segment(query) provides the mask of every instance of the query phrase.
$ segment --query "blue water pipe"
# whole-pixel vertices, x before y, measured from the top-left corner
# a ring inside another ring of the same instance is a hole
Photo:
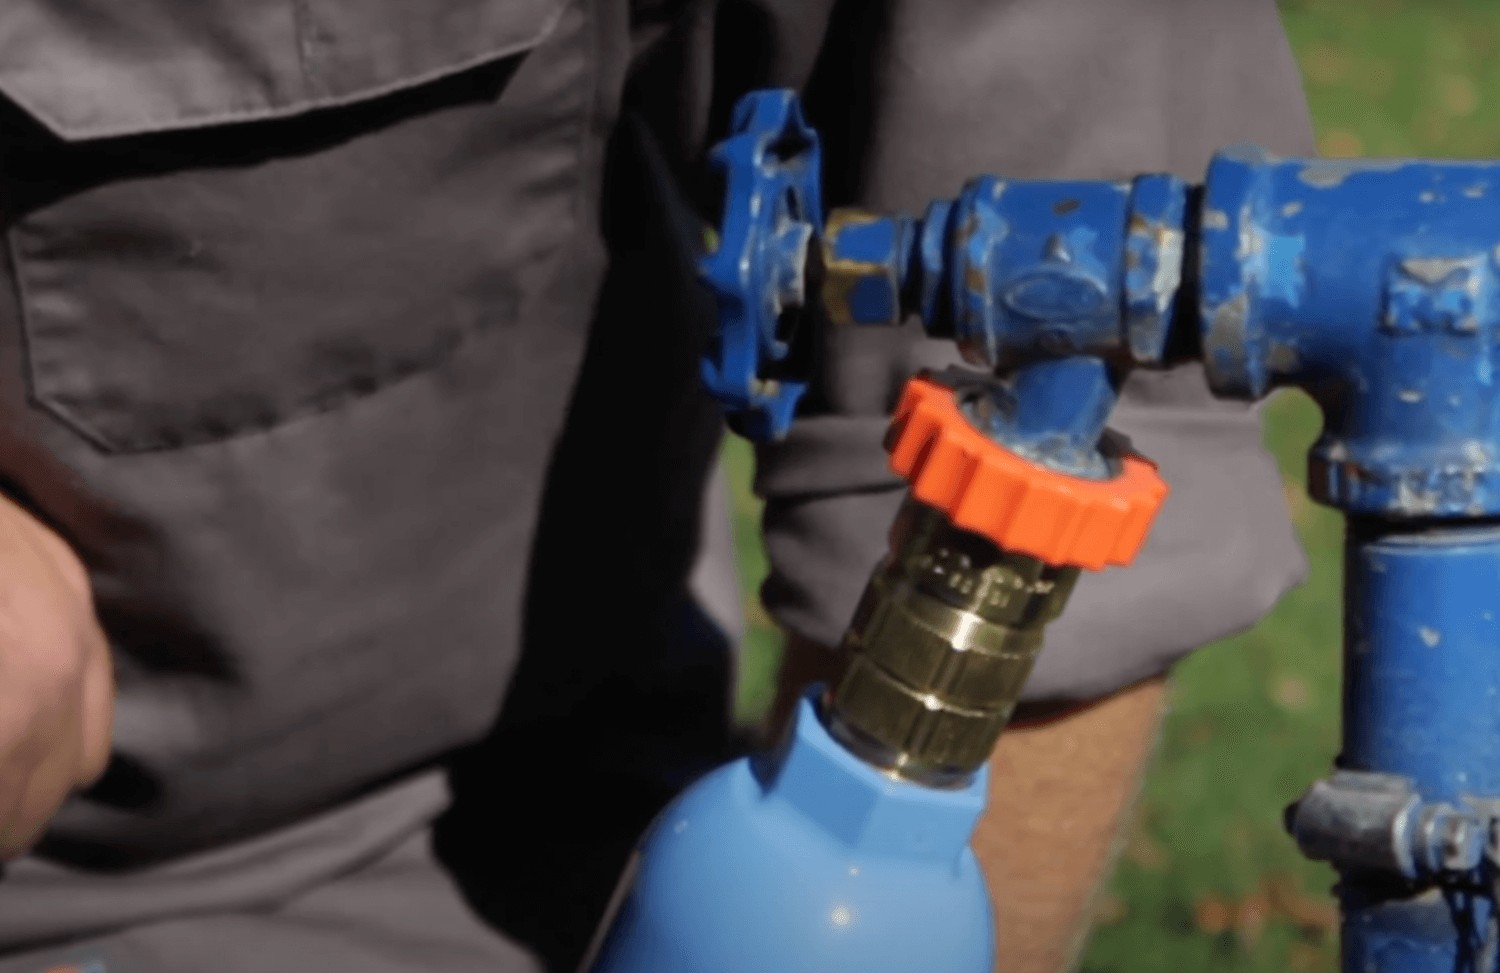
[[[808,380],[789,365],[788,322],[803,328],[895,325],[915,317],[932,338],[955,341],[971,366],[1002,377],[973,423],[1005,450],[1079,477],[1102,477],[1096,447],[1119,381],[1129,370],[1201,361],[1214,394],[1254,401],[1283,386],[1304,389],[1321,407],[1326,427],[1308,456],[1309,494],[1347,515],[1343,738],[1336,768],[1287,809],[1287,829],[1305,853],[1339,869],[1343,968],[1350,973],[1495,973],[1500,967],[1500,646],[1495,613],[1500,612],[1500,162],[1280,160],[1251,147],[1219,153],[1199,186],[1159,173],[1118,181],[1012,181],[986,175],[917,216],[820,210],[817,138],[788,91],[746,97],[717,159],[731,174],[722,242],[703,270],[719,298],[721,334],[705,365],[705,380],[760,439],[785,434]],[[982,776],[943,788],[897,778],[831,737],[810,697],[787,744],[713,773],[668,808],[648,835],[594,968],[597,973],[986,973],[995,968],[988,903],[966,840],[981,810]]]

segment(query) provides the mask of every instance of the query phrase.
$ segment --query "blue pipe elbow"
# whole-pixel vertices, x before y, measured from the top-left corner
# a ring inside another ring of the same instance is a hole
[[[1229,397],[1259,398],[1281,384],[1304,388],[1323,408],[1327,430],[1309,457],[1309,490],[1319,500],[1353,514],[1394,520],[1478,518],[1500,516],[1500,388],[1495,380],[1500,348],[1500,162],[1277,160],[1253,148],[1224,152],[1212,162],[1205,187],[1202,214],[1199,314],[1205,365],[1214,391]]]

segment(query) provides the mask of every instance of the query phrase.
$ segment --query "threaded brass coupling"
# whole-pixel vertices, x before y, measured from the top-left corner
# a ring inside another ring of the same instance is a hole
[[[964,781],[987,761],[1017,702],[1042,644],[1044,627],[1060,614],[1079,576],[1078,567],[1055,567],[1030,556],[1005,552],[980,535],[954,527],[942,512],[909,498],[892,529],[890,553],[873,574],[843,642],[849,667],[824,704],[830,733],[863,759],[907,778],[938,786]]]
[[[925,374],[912,378],[897,405],[887,442],[893,470],[910,483],[909,497],[892,530],[889,554],[874,573],[844,639],[848,668],[824,702],[824,719],[831,733],[862,759],[910,779],[939,786],[964,782],[986,762],[1013,711],[1041,647],[1044,627],[1061,613],[1081,570],[1131,562],[1168,490],[1150,463],[1134,455],[1118,455],[1112,477],[1096,480],[1067,475],[1019,457],[972,425],[959,405],[959,390]]]

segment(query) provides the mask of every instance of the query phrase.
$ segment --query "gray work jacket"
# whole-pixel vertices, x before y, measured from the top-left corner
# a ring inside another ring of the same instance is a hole
[[[713,207],[698,161],[741,93],[768,84],[800,88],[828,144],[829,201],[915,210],[974,175],[1109,177],[1162,168],[1197,178],[1213,148],[1248,139],[1291,153],[1309,149],[1306,109],[1272,0],[423,0],[4,0],[0,21],[0,203],[7,250],[0,288],[0,468],[7,489],[57,528],[88,564],[119,669],[116,759],[103,784],[66,807],[42,851],[0,879],[0,947],[169,914],[187,904],[269,902],[430,821],[447,799],[428,782],[452,752],[498,731],[516,760],[490,771],[511,802],[532,800],[526,769],[563,764],[624,777],[697,766],[723,752],[729,653],[688,582],[706,552],[700,502],[720,437],[720,417],[695,378],[712,306],[691,279],[697,217]],[[1302,573],[1302,561],[1253,412],[1209,399],[1197,368],[1135,378],[1116,419],[1176,489],[1138,565],[1087,579],[1052,636],[1030,691],[1033,699],[1085,699],[1160,671],[1190,649],[1254,622]],[[761,453],[770,609],[785,626],[826,643],[839,638],[902,493],[880,450],[887,409],[909,373],[955,356],[909,329],[832,335],[815,393],[791,438]]]

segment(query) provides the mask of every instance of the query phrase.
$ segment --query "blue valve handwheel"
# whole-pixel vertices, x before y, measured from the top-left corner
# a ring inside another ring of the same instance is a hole
[[[795,92],[778,90],[752,93],[736,104],[731,135],[714,148],[709,161],[724,175],[725,197],[717,248],[700,262],[700,275],[716,295],[718,328],[703,361],[702,377],[709,390],[722,403],[735,430],[757,442],[785,436],[808,381],[808,315],[804,314],[807,263],[822,229],[820,144],[816,132],[807,124]]]

